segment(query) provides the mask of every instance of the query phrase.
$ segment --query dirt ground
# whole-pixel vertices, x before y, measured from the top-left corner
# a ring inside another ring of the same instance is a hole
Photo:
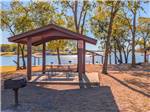
[[[108,75],[101,74],[101,69],[102,65],[86,65],[86,72],[98,72],[100,77],[100,86],[95,88],[79,89],[79,85],[64,85],[46,84],[40,85],[30,84],[29,83],[27,87],[20,89],[19,94],[20,98],[19,100],[21,105],[17,108],[13,107],[13,94],[12,90],[4,90],[2,86],[2,111],[5,112],[61,112],[115,112],[150,112],[150,64],[138,66],[135,68],[131,68],[131,66],[123,64],[124,65],[112,65],[108,67],[109,73]],[[6,79],[6,74],[5,77]]]
[[[140,71],[133,71],[127,70],[129,71],[110,71],[109,75],[103,75],[101,78],[101,86],[107,86],[111,88],[113,95],[117,104],[119,108],[120,112],[149,112],[150,110],[150,72],[145,72],[138,70]]]

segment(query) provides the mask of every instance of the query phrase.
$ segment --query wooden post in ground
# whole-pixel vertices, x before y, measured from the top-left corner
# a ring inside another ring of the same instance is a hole
[[[109,54],[109,64],[111,64],[111,54]]]
[[[78,42],[78,66],[79,80],[80,88],[83,88],[82,82],[83,83],[82,77],[83,71],[83,42],[84,41],[80,40]]]
[[[40,59],[41,58],[37,57],[38,61],[38,65],[40,65]]]
[[[36,58],[37,57],[33,56],[34,60],[34,66],[36,66]]]
[[[92,63],[93,65],[95,60],[94,57],[94,53],[92,53]]]
[[[101,59],[103,65],[103,56],[101,56]]]
[[[20,47],[19,49],[20,45],[18,42],[17,47],[17,70],[21,69],[20,68],[20,58],[19,60],[20,54]]]
[[[77,42],[77,72],[79,72],[79,51],[78,44],[78,40]]]
[[[86,47],[85,41],[83,41],[83,73],[85,73],[85,69],[86,65],[85,67],[86,61],[86,49],[85,51]]]
[[[27,45],[27,79],[30,80],[31,80],[32,66],[32,38],[28,38]]]
[[[46,63],[46,43],[43,43],[42,58],[42,73],[45,74],[45,70],[46,66],[45,67]]]

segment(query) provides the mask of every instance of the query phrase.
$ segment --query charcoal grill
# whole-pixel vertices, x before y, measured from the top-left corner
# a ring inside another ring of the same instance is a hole
[[[15,104],[17,107],[19,103],[18,102],[18,92],[19,88],[22,88],[26,86],[27,84],[26,78],[16,78],[14,79],[8,79],[4,81],[4,89],[12,89],[14,92],[15,99],[14,102],[15,100]]]

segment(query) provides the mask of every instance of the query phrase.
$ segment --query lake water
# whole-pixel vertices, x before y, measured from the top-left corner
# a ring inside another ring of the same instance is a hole
[[[1,60],[0,65],[1,66],[16,66],[16,64],[12,61],[15,60],[16,62],[17,56],[15,55],[13,56],[0,56],[0,62]],[[77,63],[77,55],[61,55],[61,63],[64,64],[68,64],[70,60],[71,61],[73,61],[70,63],[75,64]],[[52,61],[54,64],[58,64],[57,55],[47,55],[46,58],[46,65],[50,65]],[[143,58],[144,56],[140,53],[136,53],[136,62],[143,62],[144,59]],[[92,63],[92,57],[90,55],[86,55],[86,63]],[[101,58],[100,56],[95,56],[95,63],[98,62],[98,63],[102,63]],[[39,64],[38,63],[38,59],[36,59],[36,65],[43,65],[42,64],[42,58],[39,59]],[[114,55],[112,55],[112,64],[114,64]],[[128,63],[131,63],[131,54],[129,57]],[[34,65],[34,59],[32,56],[32,65]],[[20,64],[22,64],[22,61],[20,57]],[[27,61],[27,58],[24,59]],[[150,57],[149,60],[150,62]]]

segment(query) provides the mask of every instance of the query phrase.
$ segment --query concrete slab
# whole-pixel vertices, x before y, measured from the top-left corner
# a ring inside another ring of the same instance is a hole
[[[79,84],[79,83],[78,73],[69,73],[59,72],[55,72],[57,73],[49,74],[45,74],[39,75],[41,74],[35,74],[33,75],[31,81],[29,82],[38,83],[48,83],[53,84],[51,83],[58,84]],[[93,72],[91,73],[85,73],[83,76],[83,82],[79,82],[81,83],[99,83],[99,79],[98,72]]]

